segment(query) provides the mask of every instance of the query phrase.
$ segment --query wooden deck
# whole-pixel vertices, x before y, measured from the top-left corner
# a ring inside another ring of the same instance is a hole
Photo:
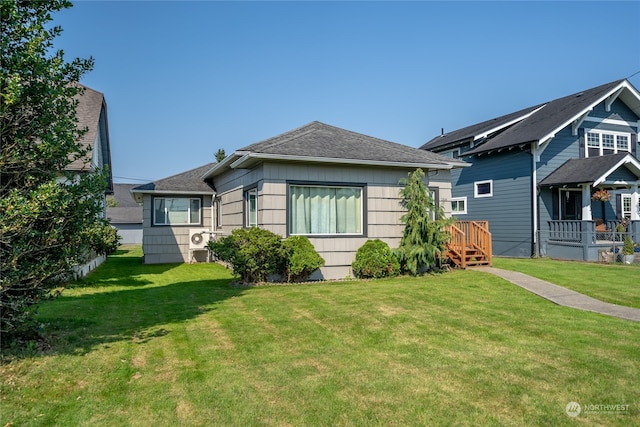
[[[449,226],[448,230],[451,234],[451,240],[447,247],[448,251],[447,256],[456,266],[463,269],[472,266],[485,265],[492,266],[492,244],[488,221],[458,221],[454,224]]]

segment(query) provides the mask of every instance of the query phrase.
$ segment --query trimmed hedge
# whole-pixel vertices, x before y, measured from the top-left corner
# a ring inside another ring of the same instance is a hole
[[[387,244],[379,239],[369,240],[362,246],[357,251],[352,267],[354,274],[357,278],[380,278],[397,276],[400,272],[400,265],[396,256]]]

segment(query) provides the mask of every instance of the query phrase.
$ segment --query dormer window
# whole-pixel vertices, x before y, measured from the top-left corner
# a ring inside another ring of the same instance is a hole
[[[585,157],[593,157],[619,153],[620,152],[630,152],[630,134],[610,131],[597,131],[593,130],[586,133],[586,150]]]

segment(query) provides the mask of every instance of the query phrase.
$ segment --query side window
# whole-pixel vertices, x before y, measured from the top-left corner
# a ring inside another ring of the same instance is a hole
[[[258,224],[257,217],[258,205],[258,197],[257,188],[253,188],[245,191],[245,227],[256,227]]]
[[[493,184],[492,180],[486,180],[484,181],[478,181],[474,182],[474,197],[478,198],[489,197],[493,197]]]
[[[457,198],[452,198],[451,202],[452,210],[452,214],[457,215],[467,214],[467,197],[455,197]]]

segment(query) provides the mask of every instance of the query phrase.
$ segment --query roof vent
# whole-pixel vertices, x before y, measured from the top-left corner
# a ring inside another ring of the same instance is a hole
[[[585,93],[583,92],[579,92],[581,93],[576,94],[576,97],[580,97],[581,96]]]

